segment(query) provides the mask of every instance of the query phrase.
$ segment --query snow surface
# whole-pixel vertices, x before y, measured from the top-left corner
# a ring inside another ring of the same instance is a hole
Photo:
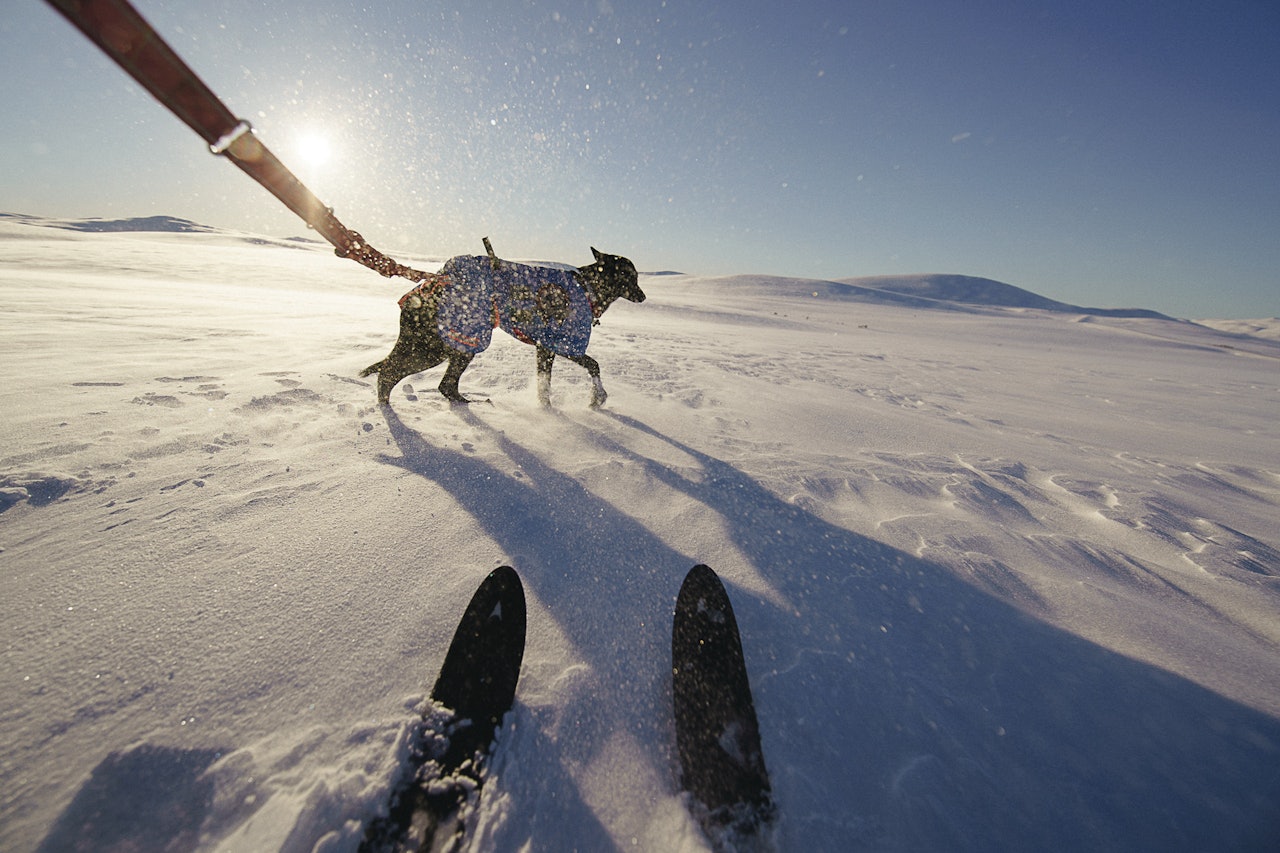
[[[706,561],[725,578],[738,616],[780,814],[775,839],[780,850],[1274,850],[1280,822],[1280,341],[1183,322],[948,301],[935,287],[918,303],[845,283],[644,274],[648,302],[613,306],[592,342],[611,396],[604,411],[589,412],[587,376],[570,363],[556,367],[553,412],[535,405],[532,350],[500,334],[465,376],[462,389],[493,403],[450,407],[434,392],[439,370],[406,380],[384,411],[357,372],[390,349],[405,281],[382,279],[316,244],[229,233],[154,217],[148,233],[6,215],[0,219],[0,550],[5,661],[0,733],[0,850],[81,849],[354,850],[402,764],[406,733],[471,592],[497,564],[519,570],[530,602],[528,656],[472,833],[476,850],[705,850],[676,787],[669,668],[671,609],[686,570]]]

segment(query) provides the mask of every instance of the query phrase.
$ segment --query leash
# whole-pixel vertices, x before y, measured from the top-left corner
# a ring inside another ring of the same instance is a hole
[[[46,0],[185,124],[202,137],[213,154],[227,158],[266,189],[335,247],[336,256],[352,259],[386,277],[399,276],[418,282],[433,280],[438,276],[403,265],[369,245],[360,234],[347,228],[254,134],[251,123],[234,115],[127,0]]]

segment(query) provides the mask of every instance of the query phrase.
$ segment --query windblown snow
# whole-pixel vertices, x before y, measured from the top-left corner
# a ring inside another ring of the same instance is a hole
[[[0,595],[5,657],[0,734],[0,850],[351,851],[381,808],[406,754],[405,736],[472,591],[500,563],[516,567],[529,596],[529,643],[520,683],[471,832],[473,850],[706,850],[678,790],[669,685],[673,600],[689,567],[705,561],[724,577],[737,613],[778,808],[779,850],[1271,850],[1280,836],[1280,350],[1275,321],[1225,326],[982,301],[982,288],[952,299],[938,281],[886,290],[884,282],[642,274],[647,303],[615,305],[591,340],[611,396],[605,410],[588,411],[588,379],[574,364],[557,365],[550,412],[535,405],[532,349],[500,334],[464,377],[463,390],[493,403],[451,407],[435,391],[439,370],[407,379],[384,410],[358,371],[391,348],[404,281],[383,279],[315,244],[219,231],[172,219],[139,220],[149,231],[5,215],[0,221]],[[438,258],[398,257],[420,267],[478,247],[446,246]]]

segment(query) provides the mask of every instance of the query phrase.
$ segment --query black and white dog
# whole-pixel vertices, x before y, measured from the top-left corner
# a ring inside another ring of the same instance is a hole
[[[377,396],[380,403],[388,405],[391,391],[403,378],[449,361],[438,390],[450,401],[467,402],[459,389],[459,380],[474,357],[489,345],[493,328],[499,327],[513,336],[537,347],[537,390],[539,402],[549,407],[551,370],[557,354],[585,368],[592,380],[591,406],[598,407],[606,400],[598,363],[586,353],[592,327],[618,297],[637,303],[645,301],[634,264],[625,257],[601,253],[592,247],[595,264],[568,270],[523,265],[484,256],[457,256],[446,262],[439,272],[402,297],[399,337],[387,357],[362,371],[361,377],[378,373]]]

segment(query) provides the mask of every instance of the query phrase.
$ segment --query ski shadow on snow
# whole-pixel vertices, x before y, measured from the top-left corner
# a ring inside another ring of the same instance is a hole
[[[1187,681],[1046,625],[931,563],[841,528],[779,498],[743,471],[624,415],[605,413],[623,429],[619,439],[563,418],[563,428],[717,514],[741,557],[679,553],[639,521],[463,409],[458,416],[488,434],[523,475],[517,479],[472,455],[432,445],[384,408],[401,459],[383,459],[440,484],[505,549],[531,591],[592,668],[560,698],[564,717],[543,711],[539,760],[585,768],[619,730],[630,733],[675,789],[669,662],[672,606],[683,574],[696,562],[707,562],[732,579],[730,560],[747,559],[774,593],[764,598],[730,583],[781,818],[782,849],[973,850],[1062,849],[1262,849],[1280,833],[1275,807],[1280,800],[1280,722]],[[694,462],[678,468],[629,447],[655,438]],[[543,801],[565,824],[591,815],[586,804]],[[559,791],[576,788],[565,767],[554,768]],[[592,817],[591,842],[613,845]]]

